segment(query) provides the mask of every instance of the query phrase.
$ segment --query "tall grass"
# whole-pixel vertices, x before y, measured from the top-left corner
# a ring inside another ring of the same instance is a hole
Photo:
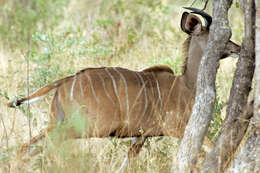
[[[48,83],[73,73],[83,68],[105,66],[119,66],[135,70],[139,70],[155,64],[165,64],[170,66],[176,74],[180,74],[180,65],[183,59],[181,50],[182,44],[186,36],[179,28],[180,17],[183,11],[181,7],[191,5],[190,1],[152,0],[131,0],[127,1],[119,0],[97,0],[93,1],[89,0],[51,0],[13,0],[9,1],[0,1],[2,9],[0,13],[0,65],[1,69],[0,84],[0,172],[108,172],[115,171],[120,165],[130,145],[130,139],[92,139],[70,140],[57,140],[60,128],[56,130],[43,141],[34,147],[42,146],[45,151],[25,163],[16,157],[16,152],[22,143],[29,140],[29,131],[36,136],[48,124],[49,107],[51,100],[51,96],[30,106],[30,114],[26,106],[18,109],[8,109],[5,104],[10,99],[27,95],[28,87],[31,92]],[[173,158],[176,154],[179,140],[168,137],[150,139],[132,165],[125,169],[125,172],[169,172]],[[216,113],[209,136],[215,140],[224,117],[224,109],[226,105],[236,60],[230,59],[221,62],[221,66],[217,78],[218,101],[216,105]],[[231,24],[233,31],[233,40],[240,43],[242,38],[242,23],[240,10],[232,6],[230,14]],[[69,124],[85,128],[81,121],[76,118]],[[28,117],[31,121],[31,127],[29,130]],[[202,7],[199,1],[196,7]],[[29,63],[29,77],[27,73]]]

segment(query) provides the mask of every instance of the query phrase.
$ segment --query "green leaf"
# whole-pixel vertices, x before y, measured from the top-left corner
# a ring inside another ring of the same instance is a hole
[[[240,7],[240,5],[238,1],[235,2],[235,7],[238,8]]]
[[[4,96],[7,100],[11,100],[10,99],[8,95],[7,91],[4,91]]]

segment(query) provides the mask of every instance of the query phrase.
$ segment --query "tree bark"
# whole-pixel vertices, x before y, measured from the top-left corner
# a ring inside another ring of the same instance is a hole
[[[252,128],[249,133],[249,137],[248,137],[246,142],[242,149],[239,152],[235,158],[227,172],[231,172],[234,173],[238,172],[249,173],[259,173],[260,171],[260,2],[256,0],[255,0],[256,10],[256,28],[255,26],[256,32],[255,46],[256,60],[255,75],[256,83],[254,97],[254,115],[251,121]]]
[[[251,87],[254,71],[255,49],[255,34],[254,30],[255,22],[255,11],[254,0],[244,0],[244,6],[245,36],[243,40],[242,47],[237,65],[231,90],[229,100],[229,104],[227,108],[227,114],[226,119],[222,127],[220,135],[216,143],[214,148],[207,156],[204,162],[202,167],[201,172],[206,173],[214,173],[223,172],[236,150],[241,141],[246,133],[250,118],[253,116],[253,103],[249,103],[248,108],[246,109],[248,97],[249,92]],[[244,109],[246,111],[243,113]]]
[[[213,22],[210,29],[209,39],[208,43],[207,50],[202,58],[199,70],[197,82],[197,87],[195,101],[190,119],[184,133],[184,138],[183,138],[178,152],[176,161],[173,167],[172,172],[177,173],[182,173],[191,172],[195,167],[197,159],[198,154],[200,151],[201,145],[210,123],[213,113],[216,96],[215,82],[216,78],[216,73],[219,66],[218,60],[222,55],[225,48],[226,44],[229,39],[231,35],[231,30],[229,26],[227,13],[232,3],[232,0],[213,0]]]
[[[255,28],[256,32],[255,48],[256,58],[255,78],[256,82],[255,93],[254,97],[255,101],[254,108],[254,121],[259,124],[255,124],[256,127],[259,127],[260,119],[260,0],[255,0],[256,8],[256,24]]]

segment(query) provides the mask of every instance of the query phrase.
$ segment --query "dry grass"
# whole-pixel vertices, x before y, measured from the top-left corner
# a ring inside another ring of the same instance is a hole
[[[93,1],[71,0],[65,9],[63,14],[64,18],[53,28],[42,28],[41,22],[37,24],[37,33],[33,32],[32,43],[29,47],[26,43],[15,47],[11,45],[12,40],[4,40],[0,46],[0,66],[1,70],[0,83],[0,172],[104,172],[115,172],[119,167],[125,156],[130,145],[130,139],[81,139],[55,143],[50,137],[38,144],[44,147],[44,152],[24,163],[16,157],[16,151],[23,143],[29,140],[29,131],[36,136],[48,123],[50,96],[30,106],[31,129],[29,129],[26,106],[20,109],[10,109],[6,107],[7,98],[17,95],[27,95],[27,64],[25,59],[29,57],[30,71],[30,92],[52,81],[87,67],[110,66],[119,66],[137,70],[156,64],[166,64],[171,66],[176,74],[180,74],[180,64],[182,60],[181,49],[182,40],[186,37],[179,27],[180,16],[182,11],[181,7],[190,4],[179,0],[173,2],[169,0],[144,2],[136,0],[126,1],[107,1],[99,0]],[[150,139],[150,143],[145,145],[140,154],[132,165],[127,167],[123,172],[169,172],[173,158],[176,154],[179,140],[167,137]],[[235,67],[236,60],[230,59],[222,61],[217,80],[217,88],[220,101],[225,107],[227,101]],[[233,32],[233,40],[239,43],[242,38],[242,23],[240,10],[233,7],[231,15]]]

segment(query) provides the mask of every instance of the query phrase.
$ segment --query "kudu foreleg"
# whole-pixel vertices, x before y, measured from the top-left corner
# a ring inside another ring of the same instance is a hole
[[[123,170],[123,169],[129,161],[132,158],[138,155],[139,151],[140,152],[143,145],[147,138],[148,137],[133,137],[132,139],[132,143],[128,152],[128,156],[126,157],[125,158],[119,169],[115,172],[118,173]]]
[[[128,153],[128,158],[132,158],[138,155],[141,150],[142,147],[147,138],[148,137],[139,137],[134,139],[137,141],[131,143],[133,144],[131,145],[129,150]]]

